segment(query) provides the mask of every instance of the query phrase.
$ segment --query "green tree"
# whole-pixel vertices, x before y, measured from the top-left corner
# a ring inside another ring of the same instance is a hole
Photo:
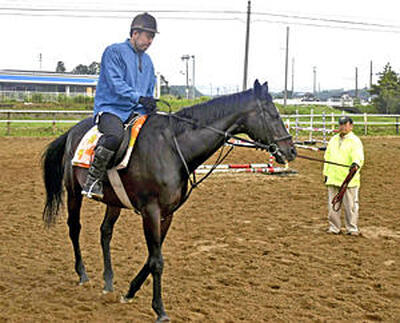
[[[65,66],[63,61],[58,61],[57,64],[56,68],[56,72],[60,73],[64,73],[66,70]]]
[[[73,74],[90,75],[95,75],[99,74],[100,70],[100,63],[96,62],[92,62],[89,66],[82,64],[77,65],[72,71]]]
[[[386,63],[383,73],[379,73],[380,77],[377,84],[372,85],[370,92],[374,97],[373,102],[377,109],[380,113],[391,114],[400,113],[400,79],[397,73],[392,70],[390,63]]]
[[[93,61],[95,62],[93,62],[88,66],[88,70],[89,74],[98,75],[100,71],[100,63]]]
[[[90,73],[88,73],[89,71],[88,66],[81,64],[77,65],[72,71],[72,74],[77,74],[86,75]]]

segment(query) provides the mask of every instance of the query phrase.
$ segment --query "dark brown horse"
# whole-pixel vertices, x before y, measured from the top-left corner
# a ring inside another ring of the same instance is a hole
[[[188,186],[188,171],[191,173],[221,147],[231,134],[245,133],[256,142],[266,145],[277,145],[276,158],[279,163],[293,160],[296,156],[296,151],[269,93],[267,84],[262,85],[256,80],[253,89],[211,100],[205,103],[182,109],[172,118],[165,114],[150,115],[142,129],[127,168],[119,172],[132,205],[142,216],[144,232],[148,249],[148,258],[142,269],[131,282],[127,293],[122,299],[123,303],[131,301],[150,273],[153,277],[153,297],[152,306],[157,315],[157,321],[165,321],[169,320],[164,308],[161,293],[161,280],[163,268],[162,245],[172,220],[173,213],[184,201]],[[80,223],[80,211],[82,200],[81,190],[88,170],[72,166],[71,160],[80,140],[93,123],[90,117],[74,126],[69,131],[50,143],[44,155],[44,178],[47,196],[43,217],[46,224],[51,226],[55,221],[62,201],[64,185],[67,193],[68,217],[69,232],[75,255],[75,269],[82,285],[88,280],[79,245]],[[107,205],[105,217],[101,226],[101,242],[104,260],[104,293],[113,291],[113,275],[110,253],[110,241],[112,237],[113,227],[119,216],[122,205],[110,185],[105,183],[103,203]]]

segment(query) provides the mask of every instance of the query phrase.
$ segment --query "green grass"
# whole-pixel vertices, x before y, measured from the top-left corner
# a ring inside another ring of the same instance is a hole
[[[59,123],[54,126],[50,123],[15,123],[11,124],[10,128],[4,123],[0,123],[0,136],[52,136],[62,134],[74,124],[61,124]],[[326,123],[331,122],[331,112],[338,116],[341,112],[330,107],[317,105],[312,107],[308,106],[289,106],[285,107],[278,105],[277,106],[281,114],[295,114],[297,109],[299,114],[310,114],[311,107],[314,114],[319,114],[326,113]],[[24,109],[35,110],[86,110],[86,106],[77,106],[67,109],[58,104],[48,103],[27,105],[20,104],[12,108],[20,110]],[[199,98],[195,100],[179,99],[168,96],[164,96],[160,99],[167,101],[171,106],[171,111],[177,111],[182,108],[207,101],[208,97]],[[368,126],[368,135],[396,135],[396,128],[393,124],[389,126]],[[49,115],[28,113],[11,115],[11,119],[28,120],[53,120],[54,115],[48,114]],[[70,114],[55,114],[56,120],[81,120],[90,115]],[[395,118],[379,117],[368,117],[368,121],[373,122],[394,122]],[[355,125],[354,132],[359,135],[364,135],[364,125]],[[160,111],[170,111],[166,105],[161,102],[158,105]],[[361,107],[365,108],[365,112],[376,113],[373,109],[373,107]],[[363,122],[363,118],[354,117],[354,122]],[[307,137],[309,132],[300,131],[299,135]],[[300,117],[298,121],[308,121],[310,117]],[[322,117],[314,117],[314,122],[322,122]],[[9,117],[5,114],[0,114],[0,119],[5,119]],[[295,124],[295,119],[291,117],[290,122],[293,127]],[[322,125],[314,124],[314,127],[322,128]],[[315,134],[322,138],[322,133],[315,133]],[[335,127],[337,127],[337,117],[335,117]],[[327,124],[329,130],[332,126]],[[294,136],[294,130],[290,131]]]

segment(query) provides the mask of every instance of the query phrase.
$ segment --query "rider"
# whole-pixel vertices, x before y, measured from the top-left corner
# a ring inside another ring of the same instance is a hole
[[[106,48],[102,56],[99,79],[96,91],[94,106],[94,118],[99,130],[103,135],[100,139],[95,150],[95,156],[89,169],[87,179],[82,191],[83,195],[93,198],[99,199],[103,198],[103,181],[106,177],[106,169],[122,141],[124,132],[124,124],[133,113],[146,114],[156,111],[156,102],[153,96],[155,81],[154,68],[150,56],[144,52],[149,48],[157,32],[157,24],[155,18],[147,12],[136,16],[132,21],[129,38],[124,42],[111,45]]]

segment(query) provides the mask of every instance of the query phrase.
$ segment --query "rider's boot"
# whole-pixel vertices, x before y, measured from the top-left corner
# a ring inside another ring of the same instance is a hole
[[[106,171],[111,159],[114,156],[115,152],[108,149],[100,145],[96,147],[94,159],[88,171],[86,182],[81,193],[86,196],[90,198],[97,199],[102,199],[104,195],[103,192],[103,182],[107,177]]]

